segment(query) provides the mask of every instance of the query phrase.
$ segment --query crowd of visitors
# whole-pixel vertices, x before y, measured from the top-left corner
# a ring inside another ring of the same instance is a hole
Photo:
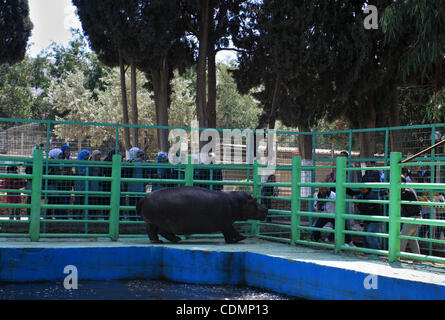
[[[349,208],[348,213],[356,213],[366,216],[378,216],[387,215],[388,207],[375,201],[376,200],[388,200],[388,194],[386,190],[375,188],[375,189],[364,187],[357,190],[346,189],[347,195],[359,201]],[[431,173],[426,168],[420,165],[417,167],[411,167],[412,171],[406,167],[402,167],[401,178],[402,183],[401,196],[401,201],[431,201],[424,194],[409,187],[409,183],[426,183],[431,182]],[[363,247],[379,250],[382,249],[382,238],[371,235],[377,233],[381,233],[386,230],[383,222],[365,220],[361,220],[355,225],[360,225],[359,229],[370,234],[363,237]],[[314,208],[316,212],[335,214],[335,209],[335,188],[328,189],[321,186],[315,196]],[[416,219],[436,217],[437,220],[437,214],[430,214],[437,209],[428,206],[412,205],[403,204],[401,207],[401,217],[416,218]],[[426,225],[403,223],[401,226],[401,236],[416,237],[427,237],[430,227]],[[390,177],[385,177],[384,172],[377,170],[366,170],[364,175],[359,180],[359,182],[368,183],[376,183],[388,181]],[[420,249],[418,240],[412,239],[401,239],[400,246],[400,250],[403,252],[408,250],[413,253],[420,254]],[[315,219],[312,227],[317,228],[322,228],[329,224],[335,229],[334,215],[332,218],[322,217]],[[434,238],[445,239],[445,228],[437,226]],[[321,235],[320,231],[314,230],[311,235],[311,241],[320,241]],[[335,170],[333,170],[324,182],[335,182]],[[328,243],[333,243],[333,233],[331,232],[327,238],[321,241]],[[345,245],[355,245],[351,240],[350,235],[346,234]],[[349,231],[352,220],[346,219],[345,229]],[[348,156],[347,152],[343,151],[339,156]],[[376,163],[367,163],[367,166],[374,167]],[[357,182],[355,177],[349,182]],[[371,202],[363,202],[360,200],[371,200]],[[317,199],[329,199],[329,200],[320,201]],[[439,198],[434,201],[441,201]]]
[[[46,210],[46,218],[55,219],[107,219],[109,210],[103,210],[102,206],[110,205],[110,198],[111,186],[111,181],[64,179],[57,179],[45,179],[42,184],[42,198],[46,198],[46,203],[50,205],[67,205],[72,204],[79,207],[73,210],[51,208]],[[67,144],[60,147],[49,150],[48,159],[61,161],[48,161],[43,168],[43,175],[73,176],[112,177],[112,158],[117,152],[112,148],[102,160],[102,154],[100,150],[81,150],[74,160],[71,155],[71,149]],[[128,157],[123,159],[121,174],[121,178],[175,180],[184,178],[184,171],[173,166],[168,167],[169,161],[168,155],[162,152],[158,153],[157,160],[159,167],[142,165],[144,163],[150,162],[144,151],[137,147],[132,147],[128,153]],[[164,188],[176,187],[182,185],[163,181],[152,183],[137,182],[121,182],[120,188],[121,192],[120,205],[134,207],[143,193],[155,191]],[[7,190],[6,203],[22,203],[21,189],[32,190],[32,179],[12,178],[6,178],[1,181],[0,188]],[[194,180],[222,180],[222,170],[200,167],[194,170]],[[135,210],[121,210],[121,220],[140,220]],[[9,209],[10,219],[20,219],[20,208]],[[222,190],[223,185],[199,184],[197,186],[214,190]],[[32,175],[32,162],[24,164],[26,174]],[[7,173],[18,173],[18,166],[7,166]],[[208,158],[210,163],[214,163],[215,156],[211,153]],[[27,193],[25,203],[30,204],[31,195]],[[96,206],[89,210],[82,207],[84,205]],[[30,215],[30,209],[26,209],[26,214]],[[31,156],[32,158],[36,148],[33,148]],[[85,160],[85,164],[79,162]]]

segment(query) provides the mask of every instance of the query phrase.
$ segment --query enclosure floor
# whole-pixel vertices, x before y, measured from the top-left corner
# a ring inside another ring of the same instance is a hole
[[[401,262],[391,263],[381,258],[374,256],[368,256],[351,253],[334,254],[331,250],[316,249],[302,246],[293,246],[251,238],[236,244],[225,244],[223,239],[215,238],[188,239],[176,244],[167,243],[154,245],[149,243],[148,238],[143,238],[126,238],[115,241],[106,238],[92,239],[42,239],[38,242],[32,242],[28,239],[0,239],[0,248],[37,248],[70,248],[93,247],[147,247],[154,246],[186,250],[194,250],[220,252],[250,252],[290,260],[316,264],[323,266],[343,269],[386,277],[441,285],[445,285],[445,268],[415,263],[409,263]]]

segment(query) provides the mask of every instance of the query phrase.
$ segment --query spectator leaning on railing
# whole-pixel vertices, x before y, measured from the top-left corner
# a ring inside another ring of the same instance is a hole
[[[314,227],[319,228],[323,228],[326,224],[331,223],[335,229],[335,202],[331,201],[314,201],[314,209],[318,212],[329,213],[334,216],[331,218],[317,218]],[[335,200],[336,196],[335,192],[325,187],[320,187],[318,192],[315,196],[316,199],[326,199]],[[349,234],[345,234],[345,246],[355,246],[352,240],[352,236]],[[314,231],[311,237],[312,241],[318,241],[321,235],[320,231]],[[334,240],[334,233],[330,233],[328,237],[324,241],[332,244]],[[349,230],[349,224],[348,220],[345,220],[345,230]],[[329,178],[325,179],[328,180]]]

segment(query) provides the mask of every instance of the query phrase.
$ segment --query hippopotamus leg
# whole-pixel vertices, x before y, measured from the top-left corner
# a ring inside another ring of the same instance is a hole
[[[159,234],[171,242],[175,243],[179,242],[182,238],[177,237],[174,233],[161,230],[155,225],[151,223],[147,223],[147,228],[146,228],[150,241],[155,244],[159,243],[163,243],[163,241],[159,239],[158,234]]]
[[[176,243],[182,240],[180,239],[182,238],[177,237],[174,233],[170,232],[165,232],[167,231],[160,230],[159,233],[163,237],[171,242]]]
[[[155,225],[151,223],[147,222],[146,224],[146,228],[148,236],[152,244],[153,243],[162,243],[158,236],[158,227]]]
[[[243,240],[247,238],[243,236],[231,225],[221,232],[223,233],[225,240],[226,243],[235,243]]]

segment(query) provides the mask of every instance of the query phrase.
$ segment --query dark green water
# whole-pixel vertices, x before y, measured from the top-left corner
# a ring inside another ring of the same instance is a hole
[[[110,281],[79,281],[78,288],[69,290],[65,289],[62,281],[31,283],[0,283],[0,300],[110,300],[222,300],[226,299],[233,300],[288,300],[294,298],[270,292],[247,287],[185,284],[156,280],[112,280]]]

